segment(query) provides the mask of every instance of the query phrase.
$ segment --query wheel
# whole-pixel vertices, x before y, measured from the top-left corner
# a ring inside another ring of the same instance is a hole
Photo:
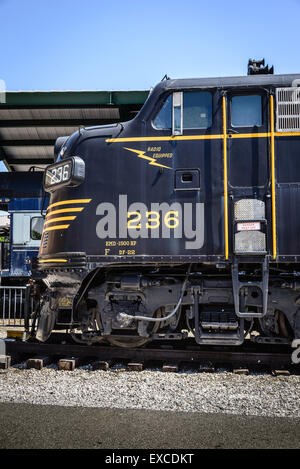
[[[133,336],[132,338],[127,336],[123,338],[120,336],[116,337],[112,336],[108,336],[106,339],[110,344],[118,347],[127,348],[135,348],[140,347],[151,341],[151,339],[149,338],[145,338],[138,336]]]
[[[106,339],[109,343],[115,346],[125,348],[135,348],[140,347],[152,341],[151,337],[143,337],[136,335],[129,336],[128,333],[125,337],[126,331],[124,331],[124,338],[120,335],[115,336],[113,335],[107,336]],[[159,322],[149,322],[149,329],[152,327],[151,331],[147,331],[151,334],[155,333],[159,330],[161,323]],[[162,312],[162,308],[159,308],[155,313],[153,317],[159,318],[163,316]]]

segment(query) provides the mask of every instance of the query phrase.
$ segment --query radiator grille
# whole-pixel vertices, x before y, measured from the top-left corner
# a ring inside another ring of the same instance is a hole
[[[277,110],[277,114],[276,127],[278,132],[283,132],[300,131],[300,87],[291,87],[287,88],[277,88],[276,91]]]

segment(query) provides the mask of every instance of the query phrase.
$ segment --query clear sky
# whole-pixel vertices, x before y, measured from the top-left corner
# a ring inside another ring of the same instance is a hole
[[[299,34],[300,0],[204,0],[52,0],[0,0],[0,79],[5,79],[7,90],[54,89],[113,89],[136,90],[148,89],[156,84],[166,73],[172,78],[210,76],[245,75],[248,58],[265,58],[267,63],[275,65],[275,73],[287,73],[300,72]]]
[[[166,73],[172,78],[243,75],[247,72],[248,58],[265,58],[267,63],[275,66],[275,73],[300,73],[299,28],[300,0],[150,0],[0,0],[0,79],[5,81],[7,90],[64,90],[68,89],[143,90],[154,86]]]

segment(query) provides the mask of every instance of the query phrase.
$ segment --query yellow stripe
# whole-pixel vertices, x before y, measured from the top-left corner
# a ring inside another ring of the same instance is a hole
[[[236,134],[231,134],[227,135],[227,138],[237,139],[254,138],[265,138],[270,136],[270,133],[266,132],[267,133],[254,133]]]
[[[116,138],[106,139],[107,144],[108,143],[117,142],[136,142],[159,141],[163,141],[186,140],[200,140],[215,139],[219,139],[223,138],[223,135],[217,135],[201,135],[171,136],[167,137],[163,136],[153,137],[144,137],[122,138]]]
[[[80,212],[85,208],[83,207],[74,207],[76,208],[71,208],[55,210],[48,213],[46,217],[47,218],[52,215],[60,213],[73,212]]]
[[[56,262],[65,263],[68,261],[65,259],[45,259],[43,260],[39,260],[39,263]]]
[[[276,215],[275,184],[275,151],[274,138],[275,134],[274,129],[274,98],[272,94],[270,97],[270,103],[271,125],[271,175],[272,197],[272,220],[273,242],[273,258],[276,259],[277,252],[276,249]]]
[[[297,136],[300,136],[300,132],[272,132],[267,132],[265,133],[261,133],[237,134],[233,134],[227,135],[227,138],[253,138],[259,138],[270,137],[273,135],[277,137]]]
[[[228,199],[227,176],[227,136],[226,131],[227,133],[226,110],[226,99],[224,95],[223,98],[223,156],[224,162],[223,160],[224,170],[224,212],[225,234],[225,258],[228,259]]]
[[[55,225],[57,226],[49,227],[45,227],[43,233],[46,232],[54,230],[62,229],[66,229],[71,225]]]
[[[84,203],[88,203],[93,199],[75,199],[73,200],[67,200],[54,203],[49,206],[48,206],[47,210],[48,210],[53,207],[61,205],[72,204]]]
[[[300,132],[274,132],[274,134],[276,137],[280,137],[295,136],[300,136]]]
[[[158,137],[142,137],[126,138],[106,139],[106,143],[119,142],[136,142],[159,141],[166,141],[189,140],[205,140],[224,139],[224,134],[213,134],[211,135],[190,135],[180,136]],[[248,138],[263,137],[267,137],[271,135],[268,133],[250,133],[246,134],[227,134],[225,138]]]
[[[50,219],[47,221],[45,221],[44,225],[58,221],[73,220],[77,217],[75,216],[68,216],[64,217],[61,217]]]
[[[224,135],[216,134],[211,135],[191,135],[179,136],[143,137],[121,138],[116,138],[106,139],[106,143],[123,142],[137,142],[160,141],[166,141],[189,140],[205,140],[224,139]],[[249,138],[266,138],[271,137],[271,132],[264,132],[262,133],[255,133],[233,134],[227,134],[226,138],[240,139]],[[300,132],[274,132],[274,136],[279,137],[296,136],[300,136]]]

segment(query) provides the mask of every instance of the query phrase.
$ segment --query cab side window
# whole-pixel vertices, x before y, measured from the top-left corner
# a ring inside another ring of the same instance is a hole
[[[155,118],[153,124],[156,129],[173,129],[173,134],[181,134],[183,129],[209,129],[212,125],[212,96],[210,92],[200,91],[185,91],[183,92],[175,92],[167,97]]]
[[[211,93],[207,92],[190,92],[183,92],[183,129],[206,129],[212,126],[212,97]]]
[[[160,110],[155,118],[153,122],[154,126],[158,129],[171,129],[172,127],[172,94],[167,97]]]
[[[262,97],[259,95],[243,95],[232,97],[231,104],[231,123],[232,127],[258,127],[262,125]]]

